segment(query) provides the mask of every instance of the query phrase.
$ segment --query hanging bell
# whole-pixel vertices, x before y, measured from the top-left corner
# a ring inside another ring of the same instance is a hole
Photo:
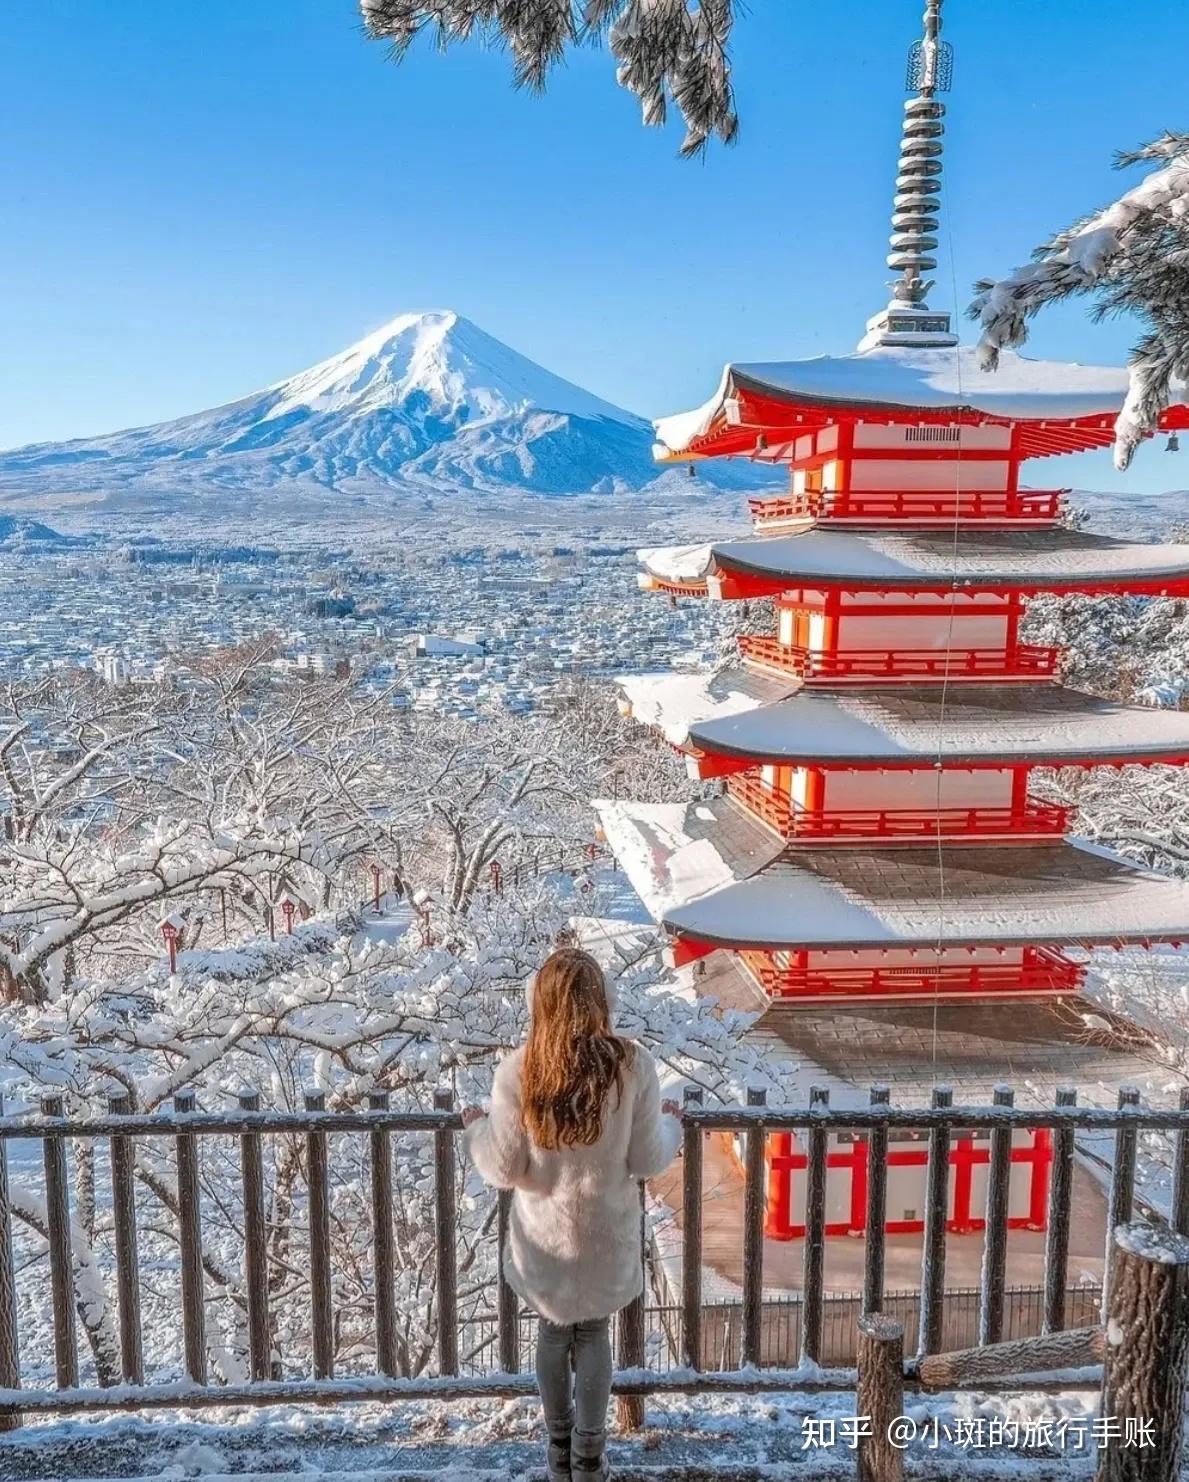
[[[761,432],[757,437],[755,447],[756,452],[761,452],[767,450],[768,446],[768,440],[765,434]]]
[[[1179,452],[1179,438],[1177,432],[1172,432],[1169,436],[1165,450],[1167,452]]]

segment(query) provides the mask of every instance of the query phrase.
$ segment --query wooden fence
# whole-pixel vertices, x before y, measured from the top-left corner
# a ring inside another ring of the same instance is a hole
[[[457,1244],[460,1118],[449,1092],[441,1092],[432,1110],[394,1111],[380,1094],[364,1109],[327,1112],[320,1095],[307,1096],[304,1111],[261,1110],[258,1095],[246,1092],[235,1111],[207,1112],[183,1092],[168,1113],[134,1114],[118,1099],[106,1117],[67,1118],[57,1095],[44,1098],[39,1114],[0,1118],[0,1425],[8,1429],[33,1413],[440,1397],[515,1396],[534,1392],[524,1362],[519,1303],[501,1278],[495,1292],[490,1363],[461,1362]],[[943,1088],[926,1109],[895,1108],[880,1088],[865,1108],[832,1108],[824,1091],[815,1091],[807,1108],[769,1107],[753,1092],[746,1107],[702,1108],[696,1093],[687,1093],[684,1133],[682,1297],[670,1327],[679,1364],[646,1364],[647,1315],[643,1296],[619,1316],[615,1389],[626,1397],[658,1392],[838,1391],[854,1388],[853,1367],[825,1368],[830,1299],[822,1283],[828,1134],[835,1130],[861,1131],[868,1137],[868,1214],[863,1291],[849,1306],[847,1320],[899,1311],[884,1286],[885,1147],[891,1129],[923,1129],[929,1149],[921,1287],[912,1317],[920,1333],[901,1370],[905,1384],[921,1384],[921,1362],[947,1346],[945,1259],[948,1148],[952,1137],[966,1130],[991,1134],[982,1283],[974,1319],[979,1344],[996,1345],[1007,1336],[1007,1196],[1012,1129],[1049,1127],[1053,1140],[1045,1277],[1038,1297],[1043,1335],[1087,1322],[1067,1279],[1073,1149],[1078,1133],[1112,1137],[1114,1148],[1108,1224],[1112,1230],[1134,1217],[1137,1138],[1145,1129],[1169,1133],[1174,1231],[1189,1231],[1189,1096],[1176,1110],[1147,1110],[1127,1091],[1116,1110],[1080,1109],[1069,1091],[1051,1109],[1016,1108],[1005,1090],[990,1107],[958,1108]],[[395,1140],[417,1136],[432,1143],[435,1359],[418,1373],[402,1372],[396,1353],[397,1302],[391,1220],[375,1219],[370,1251],[375,1373],[336,1373],[328,1139],[358,1137],[367,1156],[373,1210],[392,1209]],[[79,1139],[108,1147],[120,1382],[106,1387],[80,1385],[78,1311],[85,1298],[72,1245],[73,1216],[67,1149]],[[174,1281],[181,1320],[184,1378],[146,1380],[135,1171],[137,1146],[153,1138],[170,1145],[176,1173],[177,1274],[155,1272],[155,1282]],[[764,1335],[774,1316],[764,1296],[764,1147],[768,1133],[797,1131],[808,1151],[803,1291],[796,1305],[799,1366],[777,1361]],[[247,1377],[231,1383],[210,1382],[206,1321],[210,1277],[204,1269],[202,1165],[215,1145],[234,1148],[246,1305]],[[277,1372],[270,1298],[270,1252],[266,1194],[267,1140],[294,1138],[302,1151],[303,1212],[308,1240],[308,1366],[304,1372]],[[714,1306],[704,1303],[701,1251],[704,1135],[727,1131],[743,1137],[746,1180],[743,1291],[723,1340]],[[31,1383],[36,1356],[23,1351],[18,1330],[8,1150],[39,1146],[53,1324],[54,1384]],[[501,1252],[507,1235],[509,1196],[504,1194],[494,1223]],[[1051,1389],[1098,1385],[1096,1375],[1051,1380]],[[968,1385],[983,1390],[1011,1387],[1007,1377]]]

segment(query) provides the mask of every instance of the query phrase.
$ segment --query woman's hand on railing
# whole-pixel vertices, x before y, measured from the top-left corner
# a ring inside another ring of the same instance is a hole
[[[467,1105],[462,1108],[461,1113],[464,1128],[468,1128],[474,1123],[484,1118],[486,1114],[481,1108],[473,1105]]]
[[[675,1117],[680,1121],[683,1116],[683,1108],[680,1102],[670,1098],[662,1101],[661,1108],[661,1112]]]

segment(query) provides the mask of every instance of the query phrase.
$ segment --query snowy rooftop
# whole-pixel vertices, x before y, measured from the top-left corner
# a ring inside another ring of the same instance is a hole
[[[630,707],[633,719],[658,730],[673,746],[685,746],[691,725],[712,719],[725,721],[788,696],[794,687],[753,673],[739,666],[732,666],[715,674],[645,674],[628,676],[618,680],[618,686]]]
[[[780,857],[783,842],[743,811],[721,798],[703,803],[655,804],[598,800],[593,804],[612,852],[651,916],[660,921],[669,909],[744,878]]]
[[[978,531],[843,532],[812,528],[808,531],[703,545],[640,550],[639,556],[649,574],[666,582],[697,582],[714,573],[749,575],[794,587],[909,590],[955,581],[959,586],[997,586],[1057,592],[1107,584],[1142,585],[1189,580],[1189,545],[1134,543],[1086,531],[1061,528]]]
[[[718,944],[767,950],[795,948],[840,949],[1019,944],[1106,944],[1120,941],[1189,940],[1189,884],[1138,869],[1103,850],[1078,844],[866,850],[786,847],[727,799],[689,805],[599,804],[599,815],[608,841],[644,904],[670,930]]]
[[[713,397],[694,410],[660,419],[655,423],[660,455],[684,452],[727,414],[727,404],[743,391],[806,408],[866,407],[885,411],[950,410],[974,413],[1002,420],[1060,420],[1119,414],[1127,391],[1128,374],[1125,368],[1085,366],[1074,363],[1035,360],[1004,350],[996,372],[982,370],[976,348],[904,348],[887,346],[842,356],[822,356],[798,361],[728,364]]]
[[[1147,759],[1189,755],[1189,713],[1124,705],[1081,692],[1047,684],[1035,686],[1005,685],[953,686],[943,699],[935,686],[831,694],[808,691],[732,713],[708,707],[704,717],[689,717],[684,728],[688,743],[706,751],[773,761],[833,763],[931,763],[939,758],[955,766],[965,761],[1029,762],[1057,765],[1080,758]],[[662,693],[655,707],[673,729],[677,718]],[[718,690],[729,691],[731,670],[713,681]]]
[[[1017,1105],[1053,1106],[1058,1088],[1074,1086],[1082,1105],[1113,1105],[1121,1085],[1143,1085],[1151,1079],[1153,1065],[1149,1042],[1127,1020],[1075,996],[1014,997],[1009,1004],[968,999],[957,1002],[832,1003],[824,1007],[779,1000],[768,1007],[754,1030],[773,1037],[821,1069],[813,1078],[866,1088],[878,1084],[890,1085],[895,1105],[927,1104],[934,1085],[949,1083],[958,1088],[958,1100],[967,1105],[989,1101],[997,1085],[1009,1084],[1016,1090]],[[833,1103],[846,1104],[858,1098],[831,1094]]]

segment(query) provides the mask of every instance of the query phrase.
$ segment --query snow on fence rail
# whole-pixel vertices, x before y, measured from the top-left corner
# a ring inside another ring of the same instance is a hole
[[[327,1111],[321,1093],[308,1094],[302,1111],[264,1110],[256,1092],[243,1093],[236,1111],[203,1112],[191,1091],[178,1095],[168,1113],[132,1114],[126,1097],[113,1098],[108,1116],[66,1117],[61,1096],[45,1096],[38,1115],[0,1116],[0,1428],[11,1429],[27,1413],[436,1397],[514,1396],[533,1392],[534,1378],[524,1369],[520,1303],[500,1275],[494,1289],[495,1368],[482,1370],[471,1352],[460,1358],[460,1338],[473,1320],[460,1316],[457,1247],[460,1117],[449,1091],[441,1091],[432,1110],[393,1111],[385,1093],[372,1096],[366,1109]],[[619,1316],[615,1390],[623,1397],[662,1392],[833,1391],[855,1387],[855,1369],[821,1367],[828,1296],[823,1281],[828,1135],[858,1129],[866,1135],[868,1196],[863,1292],[853,1307],[859,1360],[884,1363],[888,1324],[904,1336],[883,1281],[888,1132],[905,1127],[928,1133],[928,1156],[921,1288],[915,1309],[916,1352],[896,1365],[897,1383],[921,1386],[943,1371],[956,1387],[1011,1388],[1031,1343],[1050,1345],[1065,1330],[1070,1294],[1067,1277],[1074,1141],[1079,1130],[1115,1138],[1108,1227],[1117,1233],[1134,1215],[1137,1136],[1152,1128],[1171,1134],[1173,1153],[1172,1225],[1164,1244],[1189,1251],[1189,1092],[1176,1111],[1141,1107],[1136,1092],[1123,1092],[1116,1110],[1080,1108],[1068,1090],[1051,1109],[1017,1108],[1004,1088],[991,1106],[960,1107],[939,1087],[929,1108],[896,1108],[878,1087],[865,1107],[832,1108],[825,1090],[814,1089],[808,1107],[769,1107],[762,1092],[750,1092],[747,1106],[703,1108],[698,1091],[687,1091],[683,1142],[681,1299],[661,1328],[677,1351],[678,1364],[659,1370],[646,1365],[646,1307],[642,1296]],[[375,1374],[336,1374],[329,1139],[357,1135],[366,1145],[372,1210],[392,1210],[394,1138],[428,1137],[431,1142],[436,1372],[403,1373],[395,1339],[397,1313],[392,1219],[375,1220],[370,1255]],[[171,1143],[176,1167],[178,1282],[185,1378],[146,1383],[134,1176],[138,1146],[151,1138]],[[66,1149],[78,1140],[106,1142],[109,1154],[120,1381],[104,1387],[81,1387],[76,1317],[94,1297],[95,1271],[77,1258]],[[232,1383],[210,1383],[201,1165],[230,1139],[236,1144],[247,1332],[247,1377]],[[309,1372],[285,1375],[275,1361],[266,1173],[267,1138],[295,1136],[301,1146],[309,1261]],[[982,1284],[978,1296],[977,1348],[950,1355],[954,1364],[937,1366],[943,1335],[948,1153],[953,1136],[980,1129],[991,1132]],[[796,1310],[801,1362],[772,1361],[764,1325],[773,1319],[763,1278],[765,1145],[770,1133],[800,1132],[806,1148],[804,1279]],[[1012,1129],[1040,1125],[1054,1133],[1040,1337],[1005,1343],[1007,1209]],[[54,1387],[30,1387],[18,1330],[9,1163],[11,1144],[40,1142],[53,1325]],[[728,1131],[742,1140],[745,1181],[742,1296],[724,1342],[721,1312],[703,1299],[703,1136]],[[1085,1369],[1048,1378],[1047,1388],[1097,1387],[1098,1373]],[[1100,1353],[1101,1328],[1068,1334],[1070,1354]],[[506,1239],[510,1195],[500,1194],[495,1225],[500,1253]],[[1134,1240],[1113,1263],[1137,1274]],[[1162,1247],[1140,1250],[1145,1259],[1170,1260]],[[1005,1349],[1016,1370],[993,1373]],[[986,1351],[981,1366],[967,1355]]]

